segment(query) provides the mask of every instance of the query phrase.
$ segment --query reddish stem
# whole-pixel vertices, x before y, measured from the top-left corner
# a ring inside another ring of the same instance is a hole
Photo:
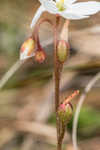
[[[59,20],[59,16],[56,16],[56,21],[54,33],[54,66],[55,70],[54,74],[55,78],[55,104],[56,118],[57,133],[57,150],[61,150],[62,144],[62,139],[60,142],[61,136],[60,135],[61,131],[60,122],[58,115],[58,110],[60,101],[59,97],[60,93],[60,76],[61,72],[62,64],[59,63],[57,56],[57,44],[58,38],[57,40],[58,34],[58,30]]]
[[[36,39],[35,40],[37,44],[37,48],[41,50],[41,46],[39,37],[39,33],[40,25],[45,22],[48,22],[53,28],[54,31],[54,26],[51,20],[50,20],[46,18],[45,19],[41,19],[40,21],[36,26],[32,34],[32,37]]]

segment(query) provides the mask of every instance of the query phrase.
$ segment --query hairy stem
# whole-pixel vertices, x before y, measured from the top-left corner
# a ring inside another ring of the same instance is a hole
[[[60,140],[60,121],[58,115],[58,110],[60,99],[59,101],[60,89],[60,77],[62,65],[58,62],[57,55],[57,33],[59,21],[59,16],[56,17],[56,22],[54,36],[54,66],[55,72],[54,70],[55,84],[55,104],[56,118],[57,133],[57,150],[61,150],[62,142]]]
[[[59,145],[62,146],[63,139],[64,137],[66,124],[62,122],[60,122],[60,132],[59,141]]]

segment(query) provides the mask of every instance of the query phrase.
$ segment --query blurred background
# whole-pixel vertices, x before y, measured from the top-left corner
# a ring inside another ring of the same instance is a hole
[[[21,66],[15,73],[8,81],[5,85],[0,91],[0,150],[52,150],[56,150],[56,125],[54,109],[54,105],[53,90],[54,84],[52,76],[53,74],[53,50],[52,37],[53,39],[52,28],[45,22],[41,27],[40,32],[40,36],[41,42],[46,50],[47,58],[43,64],[39,64],[34,61],[34,58],[31,58],[24,62]],[[76,21],[71,21],[69,29],[69,41],[71,49],[69,60],[65,63],[64,68],[62,75],[61,88],[61,99],[64,99],[65,96],[69,96],[74,90],[79,89],[81,94],[88,83],[100,70],[100,13],[99,13],[86,20]],[[0,79],[2,79],[3,75],[18,61],[19,57],[20,47],[24,40],[31,35],[32,30],[30,29],[30,25],[32,18],[40,4],[39,4],[38,0],[0,0]],[[94,86],[87,96],[84,104],[80,114],[78,128],[78,142],[80,150],[100,150],[100,80]],[[72,126],[73,118],[66,128],[66,135],[64,141],[64,150],[73,150],[72,145],[71,135],[72,131]],[[44,12],[41,18],[45,17],[49,17],[50,19],[55,20],[54,16]],[[80,95],[73,100],[74,112],[80,96]],[[61,19],[61,27],[63,24],[65,20]]]

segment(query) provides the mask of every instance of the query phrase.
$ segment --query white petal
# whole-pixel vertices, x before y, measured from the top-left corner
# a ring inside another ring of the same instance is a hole
[[[72,5],[72,8],[73,12],[79,12],[79,14],[86,15],[91,15],[97,13],[99,10],[100,12],[100,2],[90,1],[88,2],[83,2],[77,3]]]
[[[72,4],[78,0],[64,0],[64,4],[67,5],[67,3],[70,4]]]
[[[45,10],[53,14],[57,14],[58,12],[58,8],[57,10],[56,3],[52,0],[47,0],[43,2],[42,5],[44,6]]]
[[[60,2],[60,0],[56,0],[56,2]]]
[[[35,54],[36,53],[31,53],[29,56],[28,53],[29,52],[28,48],[26,49],[22,52],[20,52],[20,60],[28,59],[29,58],[34,56]]]
[[[41,4],[45,2],[47,0],[39,0]]]
[[[20,60],[24,60],[32,57],[35,55],[27,56],[23,55],[25,54],[20,54]]]
[[[77,1],[78,0],[64,0],[64,2],[67,6],[67,3],[71,3],[71,4]],[[61,0],[56,0],[56,2],[59,2]],[[41,1],[43,0],[39,0]]]
[[[32,28],[36,23],[40,17],[41,15],[45,10],[45,9],[42,4],[38,9],[36,13],[35,14],[35,15],[32,20],[32,22],[30,26]]]
[[[65,12],[59,13],[61,16],[67,19],[72,20],[77,20],[87,18],[90,16],[86,16],[80,15],[76,13],[69,11]]]
[[[78,0],[70,0],[72,4],[73,3],[77,1]]]

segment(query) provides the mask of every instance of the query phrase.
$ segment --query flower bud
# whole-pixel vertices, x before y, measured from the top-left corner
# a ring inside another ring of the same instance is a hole
[[[35,60],[39,63],[43,63],[44,62],[46,58],[46,54],[45,54],[44,50],[37,50],[35,54]]]
[[[66,103],[68,104],[60,104],[58,111],[58,114],[61,122],[62,121],[63,123],[67,123],[71,120],[73,112],[73,108],[71,103]]]
[[[60,63],[64,63],[67,59],[69,54],[69,48],[67,42],[63,40],[59,40],[61,41],[58,41],[57,48],[57,54],[58,60]]]
[[[20,51],[20,58],[21,60],[26,59],[30,57],[34,56],[35,52],[34,54],[35,48],[35,42],[31,37],[27,39],[22,45]]]

